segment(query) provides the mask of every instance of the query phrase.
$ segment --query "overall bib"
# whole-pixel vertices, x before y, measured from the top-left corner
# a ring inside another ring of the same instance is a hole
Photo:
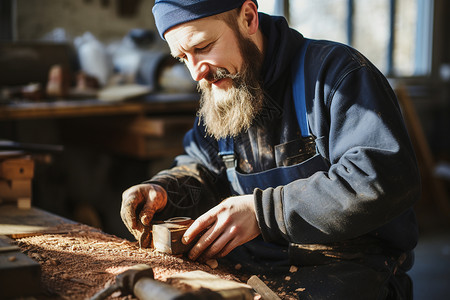
[[[304,161],[295,165],[279,167],[257,173],[245,174],[236,170],[236,158],[234,152],[234,140],[230,137],[218,140],[219,153],[226,167],[227,176],[232,190],[233,195],[253,194],[254,189],[258,188],[261,189],[286,185],[295,180],[309,177],[319,171],[328,171],[329,165],[321,155],[316,151],[315,155]],[[288,244],[282,245],[278,245],[264,242],[260,236],[259,237],[237,248],[230,253],[230,257],[234,256],[245,262],[256,260],[258,265],[265,270],[268,266],[272,269],[283,266],[289,266],[289,261]],[[310,135],[305,99],[304,76],[304,57],[309,41],[310,40],[306,39],[295,64],[298,68],[293,68],[293,76],[294,80],[293,87],[294,102],[297,118],[302,136],[307,143],[314,143],[314,139]],[[255,267],[252,263],[251,267]]]
[[[410,299],[411,283],[406,274],[398,278],[394,274],[393,267],[396,262],[386,261],[384,256],[374,257],[375,262],[345,261],[340,260],[323,262],[316,265],[312,262],[308,263],[309,258],[303,260],[294,250],[290,249],[287,240],[284,245],[264,242],[262,236],[258,237],[235,249],[225,257],[224,263],[232,266],[241,265],[243,275],[262,274],[272,289],[291,294],[300,299]],[[265,189],[286,185],[298,179],[306,178],[320,171],[328,172],[330,165],[317,151],[313,156],[298,164],[275,168],[261,172],[246,174],[236,171],[236,161],[233,138],[228,137],[218,141],[220,155],[226,167],[227,177],[234,195],[253,194],[254,188]],[[293,92],[294,102],[297,118],[303,139],[308,143],[314,143],[314,138],[310,135],[305,98],[304,69],[304,57],[309,41],[305,38],[305,42],[297,59],[297,69],[293,68]],[[294,273],[290,272],[290,265],[298,265],[298,271]]]

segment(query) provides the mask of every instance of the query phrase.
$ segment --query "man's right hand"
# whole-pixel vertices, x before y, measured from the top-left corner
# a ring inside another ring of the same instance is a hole
[[[123,192],[122,196],[121,217],[127,228],[140,243],[142,247],[146,247],[149,241],[145,241],[145,244],[141,244],[144,231],[148,231],[153,217],[155,213],[161,211],[166,206],[167,200],[167,193],[161,186],[154,184],[138,184],[140,185],[133,186]]]

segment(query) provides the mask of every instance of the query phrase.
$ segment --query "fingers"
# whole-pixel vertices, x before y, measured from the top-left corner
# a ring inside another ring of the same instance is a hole
[[[144,226],[150,226],[152,220],[155,213],[155,209],[154,204],[148,201],[144,203],[144,204],[141,211],[140,210],[139,217],[140,223]]]
[[[188,244],[197,236],[202,232],[215,223],[217,219],[216,213],[213,211],[217,210],[214,207],[213,209],[204,214],[195,220],[191,225],[186,231],[183,236],[182,241],[184,244]]]
[[[216,228],[218,226],[213,226],[207,230],[199,239],[196,243],[191,249],[188,255],[189,259],[195,260],[209,247],[210,247],[213,242],[215,246],[216,240],[219,237],[220,233]]]
[[[217,258],[225,256],[235,248],[243,243],[240,239],[236,234],[233,227],[229,228],[222,232],[223,227],[222,227],[217,223],[213,226],[203,234],[195,245],[191,249],[189,253],[189,258],[193,260],[201,259],[199,260],[215,257]]]
[[[162,187],[158,185],[154,184],[150,184],[152,185],[149,185],[148,194],[148,199],[154,204],[152,204],[156,213],[162,210],[166,206],[167,202],[167,194],[166,190]]]
[[[142,230],[142,224],[138,221],[136,216],[137,210],[143,200],[139,197],[136,196],[138,194],[125,191],[122,197],[123,197],[120,214],[123,221],[126,226],[132,233],[136,230]]]
[[[222,212],[224,212],[225,208],[221,206],[217,206],[198,218],[188,229],[183,236],[183,242],[187,244],[198,235],[202,235],[191,249],[188,255],[190,259],[195,260],[200,257],[205,258],[213,257],[222,252],[226,254],[236,247],[237,243],[233,241],[236,234],[234,226],[230,226],[230,219],[226,217],[220,217]]]
[[[205,250],[201,256],[207,258],[220,258],[225,256],[230,252],[236,247],[240,245],[236,240],[235,238],[231,238],[231,236],[226,234],[223,234],[219,236],[219,238],[212,245]]]
[[[147,226],[147,227],[151,225],[151,221],[153,218],[154,212],[151,210],[147,209],[146,211],[141,211],[141,213],[139,215],[140,222],[141,222],[143,226]]]
[[[165,190],[161,186],[157,185],[149,185],[148,190],[144,190],[142,193],[143,198],[147,197],[148,199],[144,204],[142,209],[139,215],[139,219],[141,223],[145,226],[150,226],[152,220],[155,213],[162,210],[166,206],[167,202],[167,194]]]
[[[155,213],[156,212],[162,210],[165,206],[167,202],[167,193],[161,186],[150,184],[140,184],[127,189],[122,196],[122,202],[120,214],[123,221],[127,228],[137,240],[139,240],[144,230],[145,225],[149,227]]]
[[[235,248],[251,240],[260,234],[260,230],[256,219],[253,199],[253,195],[244,195],[242,196],[230,197],[197,219],[184,234],[184,243],[187,243],[197,236],[202,235],[189,252],[189,258],[196,260],[197,258],[220,257],[225,256]],[[204,235],[201,231],[205,231]]]

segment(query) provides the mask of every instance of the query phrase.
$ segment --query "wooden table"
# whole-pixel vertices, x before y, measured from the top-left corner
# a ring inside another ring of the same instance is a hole
[[[103,101],[96,99],[61,100],[37,102],[27,101],[17,101],[6,104],[0,105],[0,120],[14,120],[44,118],[82,117],[91,116],[121,115],[152,114],[169,114],[192,113],[197,109],[199,96],[197,93],[185,94],[169,94],[152,94],[138,99],[116,102]]]
[[[94,99],[62,100],[39,102],[21,101],[0,105],[0,122],[25,122],[44,120],[54,120],[57,128],[62,132],[58,135],[63,136],[62,144],[73,145],[89,145],[93,147],[102,148],[115,153],[142,159],[149,159],[163,157],[173,157],[182,151],[182,137],[192,126],[198,106],[199,93],[190,94],[151,94],[137,99],[115,102]],[[21,137],[14,137],[11,139],[20,141]]]

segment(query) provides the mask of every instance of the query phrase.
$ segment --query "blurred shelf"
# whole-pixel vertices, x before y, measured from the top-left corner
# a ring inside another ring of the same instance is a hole
[[[4,104],[0,104],[0,120],[11,120],[22,119],[45,118],[82,117],[86,116],[109,115],[152,114],[191,113],[197,111],[199,96],[196,92],[187,94],[151,94],[137,99],[115,102],[109,102],[96,99],[58,100],[45,102],[21,101]]]

